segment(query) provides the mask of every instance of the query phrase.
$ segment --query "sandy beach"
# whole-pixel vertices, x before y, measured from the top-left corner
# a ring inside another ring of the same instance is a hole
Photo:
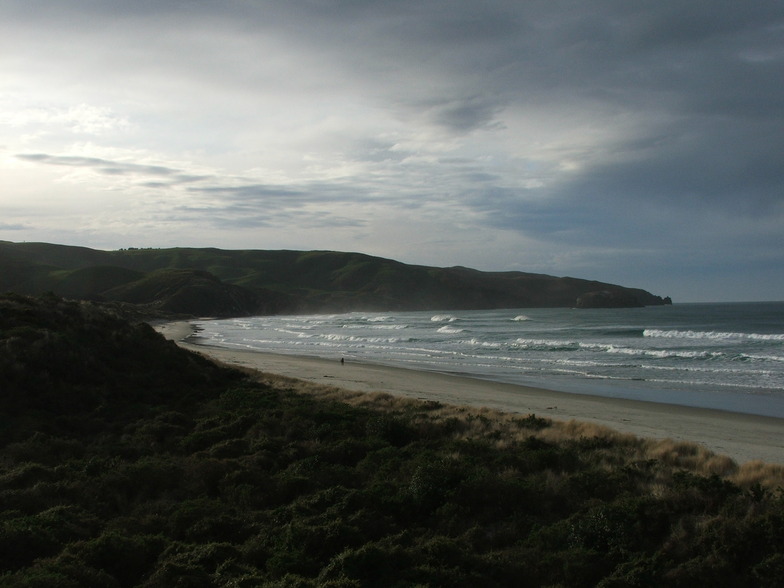
[[[774,464],[784,464],[784,419],[665,404],[564,393],[543,389],[495,382],[460,376],[348,361],[343,364],[335,360],[226,349],[199,344],[191,325],[185,321],[156,325],[156,330],[184,347],[207,355],[225,363],[331,386],[364,392],[385,392],[396,395],[451,404],[490,408],[514,413],[529,414],[565,421],[572,420],[588,421],[642,437],[697,442],[715,453],[729,456],[739,464],[756,460]]]

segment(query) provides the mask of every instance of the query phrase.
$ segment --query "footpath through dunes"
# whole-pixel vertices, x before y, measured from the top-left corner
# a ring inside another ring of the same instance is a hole
[[[706,451],[727,456],[739,464],[758,461],[771,464],[784,464],[784,419],[699,408],[560,392],[446,374],[349,361],[345,363],[318,358],[229,349],[195,343],[193,327],[187,321],[158,325],[158,331],[185,347],[204,354],[226,364],[359,392],[385,392],[393,395],[460,406],[478,407],[516,414],[533,414],[563,422],[575,420],[646,438],[696,444],[694,451]]]

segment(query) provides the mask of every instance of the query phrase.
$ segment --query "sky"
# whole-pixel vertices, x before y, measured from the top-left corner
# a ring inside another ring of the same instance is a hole
[[[636,0],[468,0],[1,0],[0,5],[0,240],[48,242],[104,249],[135,247],[196,247],[356,251],[420,265],[465,266],[488,271],[515,270],[591,279],[643,288],[678,302],[784,300],[784,4],[779,0]]]

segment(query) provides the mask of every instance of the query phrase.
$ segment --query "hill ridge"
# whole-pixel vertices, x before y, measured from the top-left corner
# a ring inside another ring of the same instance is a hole
[[[40,243],[14,243],[0,240],[0,290],[36,295],[46,292],[88,300],[141,304],[156,311],[207,316],[235,316],[311,312],[439,310],[464,310],[537,307],[612,306],[642,306],[668,304],[669,300],[643,290],[592,280],[518,271],[489,272],[461,266],[439,267],[409,264],[363,253],[322,250],[234,250],[185,247],[137,249],[133,248],[105,251],[85,247]]]

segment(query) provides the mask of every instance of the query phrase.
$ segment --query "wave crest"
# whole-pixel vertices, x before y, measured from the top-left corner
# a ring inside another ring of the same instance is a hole
[[[701,339],[712,339],[717,340],[736,339],[769,341],[784,341],[784,334],[770,334],[748,333],[729,332],[707,331],[679,330],[646,329],[642,332],[644,337],[668,338]]]
[[[435,322],[453,322],[457,320],[457,317],[456,317],[452,315],[433,315],[430,319],[430,321]]]
[[[446,326],[443,326],[437,329],[438,334],[439,333],[448,334],[455,334],[459,333],[464,332],[464,329],[450,327]]]

